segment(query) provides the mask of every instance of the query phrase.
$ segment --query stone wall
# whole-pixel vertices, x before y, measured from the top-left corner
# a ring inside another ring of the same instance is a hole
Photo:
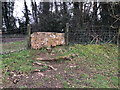
[[[64,33],[60,33],[50,32],[33,32],[35,33],[31,34],[31,48],[34,49],[41,49],[43,47],[48,47],[60,45],[64,45],[65,43]]]

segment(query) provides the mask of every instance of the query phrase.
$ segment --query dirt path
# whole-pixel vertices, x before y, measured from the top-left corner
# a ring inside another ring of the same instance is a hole
[[[73,78],[79,79],[79,80],[83,79],[81,77],[77,77],[72,74],[73,73],[75,73],[79,75],[82,73],[84,73],[85,70],[83,68],[76,70],[75,71],[70,73],[71,72],[67,73],[69,72],[63,69],[65,68],[69,68],[69,66],[73,67],[73,69],[75,65],[72,65],[68,64],[68,65],[61,63],[62,64],[53,63],[49,63],[50,66],[51,64],[54,68],[58,69],[56,71],[48,69],[44,71],[40,72],[35,72],[30,74],[30,75],[22,77],[20,81],[16,84],[12,84],[14,85],[9,87],[19,87],[24,86],[22,87],[37,88],[60,88],[64,87],[63,81],[71,80]],[[70,85],[71,83],[71,85],[73,84],[72,81],[71,81]]]
[[[14,42],[24,40],[27,38],[2,38],[2,43]]]
[[[38,72],[33,72],[30,74],[26,76],[22,76],[18,82],[14,84],[14,83],[6,85],[8,86],[6,87],[16,88],[14,87],[19,88],[23,87],[25,88],[29,87],[30,88],[61,88],[65,87],[65,82],[68,81],[69,81],[70,85],[73,85],[74,83],[73,81],[72,83],[72,79],[82,80],[82,77],[80,77],[80,74],[88,72],[86,73],[89,74],[90,72],[91,71],[81,65],[79,68],[76,68],[77,64],[78,66],[79,64],[74,63],[71,61],[66,60],[68,61],[63,60],[65,61],[42,61],[42,62],[47,64],[45,65],[49,65],[55,68],[57,70],[55,70],[48,68],[42,71]],[[41,66],[34,64],[33,68],[34,67],[41,68]],[[77,84],[80,84],[80,82],[75,83]],[[44,57],[44,54],[40,54],[43,55]],[[12,79],[11,81],[13,81]],[[78,87],[80,87],[79,85]]]
[[[69,47],[69,51],[68,48],[64,49],[65,47],[63,48],[54,48],[53,47],[52,52],[48,52],[46,48],[41,50],[30,50],[29,53],[26,51],[19,53],[19,56],[12,56],[10,60],[13,60],[15,57],[16,63],[13,61],[14,63],[11,65],[11,68],[18,65],[18,63],[21,63],[18,67],[20,67],[23,65],[23,67],[19,69],[15,70],[10,69],[9,71],[6,71],[7,69],[4,70],[10,75],[4,79],[3,84],[4,82],[4,87],[15,88],[93,88],[97,87],[100,88],[101,86],[105,88],[105,87],[109,88],[110,87],[114,88],[117,87],[118,83],[117,85],[118,78],[117,80],[117,72],[116,68],[118,64],[117,63],[117,53],[112,57],[112,55],[111,53],[111,59],[105,56],[103,56],[103,60],[101,59],[102,55],[100,54],[99,56],[98,54],[89,52],[89,53],[85,51],[87,49],[83,47],[85,49],[79,48],[78,48],[74,50],[80,49],[82,52],[84,49],[85,53],[79,52],[79,55],[77,51],[74,54],[73,48]],[[71,55],[73,55],[69,57],[73,59],[71,60],[60,59],[58,60],[41,60],[37,60],[37,58],[43,58],[48,59],[51,57],[64,56],[68,56]],[[7,62],[9,57],[4,57]],[[12,71],[13,74],[14,72],[14,75],[10,76]],[[53,69],[48,66],[51,66],[55,69]],[[24,56],[24,58],[20,58],[22,57],[20,56]],[[65,53],[63,56],[62,53]],[[114,61],[112,58],[115,58]],[[9,64],[8,68],[10,67],[10,65]],[[24,66],[24,63],[25,64],[27,65]],[[23,63],[20,62],[24,61]],[[116,67],[112,67],[115,66],[116,64]],[[29,62],[31,63],[26,63]],[[25,68],[26,67],[27,67],[29,68]],[[20,75],[19,77],[17,76]],[[94,58],[93,56],[94,54]]]
[[[90,72],[90,70],[89,70],[82,65],[81,66],[76,62],[68,60],[61,59],[61,60],[43,61],[35,60],[35,62],[38,62],[43,64],[47,66],[48,66],[48,65],[53,67],[55,69],[52,69],[48,67],[43,66],[33,63],[33,68],[41,69],[40,71],[36,71],[32,72],[28,75],[26,75],[20,76],[19,80],[16,76],[13,78],[9,78],[8,83],[9,83],[8,85],[6,81],[6,86],[4,87],[16,88],[14,87],[19,88],[23,88],[21,87],[26,88],[57,88],[70,87],[75,83],[71,80],[74,79],[78,79],[76,80],[81,81],[82,79],[82,77],[80,77],[80,74],[85,73],[89,74]],[[48,59],[52,57],[52,58],[56,56],[60,56],[55,53],[55,52],[51,54],[52,53],[47,53],[47,55],[44,51],[44,53],[38,53],[33,56],[35,56],[34,59],[38,58],[40,57],[45,59],[46,60],[48,57]],[[81,87],[78,84],[83,85],[79,83],[81,82],[76,82],[75,84],[79,86],[75,86],[77,87]],[[78,67],[78,68],[76,67],[77,65]],[[17,80],[19,81],[14,81]],[[68,84],[69,81],[69,86]]]

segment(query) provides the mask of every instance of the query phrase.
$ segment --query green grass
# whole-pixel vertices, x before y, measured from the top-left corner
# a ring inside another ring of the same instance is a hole
[[[57,74],[56,77],[58,80],[62,80],[63,78],[63,76],[59,74]]]
[[[19,41],[10,43],[2,43],[2,52],[4,53],[5,52],[16,51],[21,49],[25,49],[27,46],[27,41],[25,40],[21,40],[23,41]]]
[[[44,80],[47,81],[50,79],[47,77],[45,77]]]
[[[113,87],[117,87],[118,85],[118,76],[117,78],[118,70],[118,53],[119,55],[118,51],[118,47],[117,46],[112,44],[108,45],[99,45],[95,44],[91,45],[89,44],[85,46],[81,45],[77,44],[79,45],[70,46],[65,48],[66,53],[61,53],[62,56],[66,56],[73,53],[74,54],[78,53],[79,55],[77,59],[76,57],[73,61],[73,62],[79,64],[77,63],[81,64],[79,66],[77,64],[76,67],[74,69],[79,69],[81,65],[88,66],[85,68],[91,69],[89,70],[93,72],[93,75],[91,74],[93,76],[89,77],[88,76],[90,75],[84,74],[83,75],[81,73],[80,78],[81,76],[82,75],[82,78],[86,80],[87,77],[88,79],[87,81],[82,81],[91,87],[106,88]],[[65,70],[68,71],[72,71],[74,70],[71,68],[66,67]],[[75,61],[80,58],[81,58],[81,61]],[[108,80],[108,77],[112,77],[110,78]]]
[[[64,86],[64,88],[69,88],[69,83],[70,82],[64,81],[62,83]]]
[[[118,48],[117,46],[112,44],[108,45],[99,45],[95,44],[91,45],[89,44],[84,46],[84,45],[77,44],[73,46],[59,46],[52,49],[54,51],[59,55],[63,56],[67,56],[71,54],[78,54],[78,56],[74,58],[73,59],[72,61],[68,61],[62,62],[64,60],[57,61],[61,63],[56,63],[57,65],[61,64],[62,70],[56,72],[60,72],[64,73],[64,71],[66,71],[65,75],[57,74],[52,74],[52,76],[57,78],[58,82],[62,82],[61,83],[63,86],[63,88],[70,88],[68,87],[75,88],[85,88],[83,87],[90,88],[114,88],[118,87],[118,76],[117,78],[118,72],[118,52]],[[34,59],[36,53],[43,52],[47,52],[45,48],[41,50],[24,50],[20,52],[13,53],[5,55],[2,56],[2,64],[3,72],[7,77],[10,73],[10,71],[19,71],[28,74],[34,69],[32,66],[32,62],[36,61]],[[45,66],[41,69],[40,70],[44,72],[44,71],[49,67]],[[45,76],[44,81],[46,81],[46,82],[51,80],[51,79],[47,77],[47,79]],[[66,74],[72,77],[65,77]],[[68,67],[72,65],[76,67]],[[59,50],[60,48],[61,50],[61,51]],[[55,80],[53,79],[52,79],[53,81]],[[69,83],[72,82],[72,84]]]
[[[5,75],[9,75],[10,71],[15,72],[19,72],[17,71],[25,73],[30,73],[31,72],[33,68],[32,67],[32,62],[33,62],[35,61],[31,58],[32,54],[32,51],[24,50],[23,51],[9,54],[5,55],[2,55],[2,66],[3,72]]]
[[[49,68],[47,67],[49,66],[42,66],[44,67],[40,69],[40,71],[44,71]]]

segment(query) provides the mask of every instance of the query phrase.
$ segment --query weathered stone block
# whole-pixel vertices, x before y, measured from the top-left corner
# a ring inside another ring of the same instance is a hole
[[[31,48],[34,49],[41,49],[43,47],[48,47],[60,45],[64,45],[65,43],[64,33],[60,33],[48,32],[33,32],[35,33],[31,34]]]

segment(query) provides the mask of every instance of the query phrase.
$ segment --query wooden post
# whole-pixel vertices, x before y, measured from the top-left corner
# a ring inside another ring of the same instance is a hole
[[[27,24],[28,35],[27,40],[27,49],[30,49],[31,47],[31,31],[30,24]]]
[[[68,41],[69,37],[68,38],[69,27],[69,23],[66,23],[66,27],[65,36],[65,44],[68,45]]]
[[[2,54],[2,29],[1,31],[2,27],[2,2],[0,0],[0,54]],[[2,67],[0,67],[0,87],[2,84]],[[2,56],[0,59],[0,66],[2,66]]]
[[[2,2],[0,0],[0,31],[2,28]]]
[[[117,42],[118,48],[119,46],[119,42],[120,32],[120,28],[119,26],[118,31]]]

